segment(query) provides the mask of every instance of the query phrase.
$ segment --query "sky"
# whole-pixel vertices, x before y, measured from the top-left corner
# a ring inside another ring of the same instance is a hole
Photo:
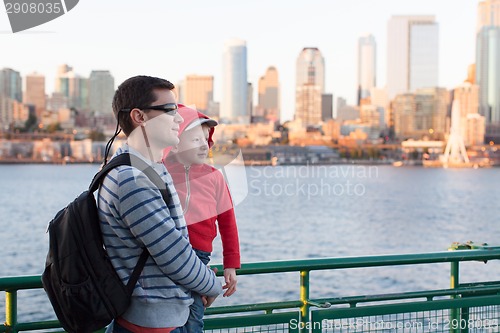
[[[477,0],[296,0],[214,0],[210,1],[202,0],[80,0],[76,7],[59,18],[24,32],[12,33],[6,11],[0,12],[0,68],[7,67],[18,71],[24,76],[36,71],[46,76],[46,90],[49,95],[53,90],[57,66],[66,63],[73,67],[77,74],[89,76],[91,70],[110,70],[117,85],[129,77],[141,74],[166,78],[175,84],[189,74],[214,75],[214,100],[222,100],[222,64],[224,43],[233,37],[247,41],[248,79],[254,86],[255,105],[258,81],[270,65],[278,69],[281,91],[281,120],[293,120],[295,91],[295,64],[300,51],[305,47],[318,47],[325,60],[325,92],[344,98],[351,104],[355,103],[357,80],[357,41],[360,36],[369,33],[374,35],[377,45],[377,87],[385,87],[387,23],[392,15],[434,15],[439,25],[439,85],[451,89],[466,79],[467,66],[475,62],[475,35]]]

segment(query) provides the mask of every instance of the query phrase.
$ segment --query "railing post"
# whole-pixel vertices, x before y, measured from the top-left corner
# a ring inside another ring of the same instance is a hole
[[[459,263],[460,262],[456,261],[451,262],[450,286],[451,289],[455,289],[459,287]],[[458,333],[460,325],[460,317],[458,308],[450,309],[450,333]],[[452,295],[451,298],[457,298],[457,295]]]
[[[300,327],[299,333],[304,333],[308,331],[307,327],[309,327],[308,323],[310,322],[310,312],[309,314],[310,306],[308,302],[309,300],[309,271],[300,271],[300,299],[302,302],[301,310]]]
[[[6,291],[5,293],[6,309],[6,319],[5,324],[7,327],[7,333],[17,333],[17,330],[15,328],[17,324],[17,290],[13,290],[15,291]]]

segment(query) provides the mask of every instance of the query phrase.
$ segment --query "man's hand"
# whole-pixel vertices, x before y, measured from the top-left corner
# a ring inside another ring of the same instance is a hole
[[[236,273],[236,269],[232,268],[227,268],[225,269],[224,270],[224,275],[225,283],[226,283],[223,287],[223,289],[227,289],[223,295],[223,297],[227,297],[233,295],[236,290],[237,280]]]
[[[217,297],[218,296],[213,297],[207,296],[201,296],[202,301],[205,308],[206,308],[210,307]]]

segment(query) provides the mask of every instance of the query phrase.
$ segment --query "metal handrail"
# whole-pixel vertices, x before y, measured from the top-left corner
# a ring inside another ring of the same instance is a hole
[[[310,320],[310,307],[322,307],[327,303],[335,304],[346,303],[354,304],[361,301],[397,299],[422,297],[429,298],[446,295],[452,297],[461,293],[472,293],[480,290],[497,293],[500,291],[499,283],[482,288],[469,287],[463,288],[458,285],[458,263],[468,261],[479,261],[483,262],[500,259],[500,249],[492,247],[490,248],[477,248],[462,250],[412,254],[378,255],[354,257],[307,259],[244,263],[238,271],[238,275],[252,275],[291,272],[301,272],[300,300],[268,303],[214,307],[206,311],[207,315],[240,313],[254,311],[266,311],[265,315],[254,315],[260,318],[272,318],[278,320],[291,317],[294,313],[272,313],[276,310],[297,309],[300,313],[300,320],[306,322]],[[389,295],[374,295],[360,299],[355,297],[345,298],[313,300],[309,298],[309,271],[323,270],[377,267],[426,264],[433,263],[451,263],[451,289],[393,294]],[[29,329],[41,329],[59,327],[57,321],[22,323],[17,323],[17,291],[24,289],[36,289],[42,287],[40,275],[8,277],[0,278],[0,291],[6,291],[6,317],[5,326],[0,328],[0,332],[16,332]],[[221,265],[210,265],[218,268],[218,276],[223,276],[223,269]],[[222,322],[220,318],[212,318],[212,323]]]

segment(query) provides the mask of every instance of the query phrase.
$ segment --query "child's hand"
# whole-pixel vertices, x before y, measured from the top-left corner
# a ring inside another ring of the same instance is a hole
[[[225,283],[226,283],[223,287],[223,289],[227,289],[223,295],[225,297],[231,296],[236,290],[237,280],[236,273],[236,269],[232,268],[228,268],[224,269],[224,275]]]

